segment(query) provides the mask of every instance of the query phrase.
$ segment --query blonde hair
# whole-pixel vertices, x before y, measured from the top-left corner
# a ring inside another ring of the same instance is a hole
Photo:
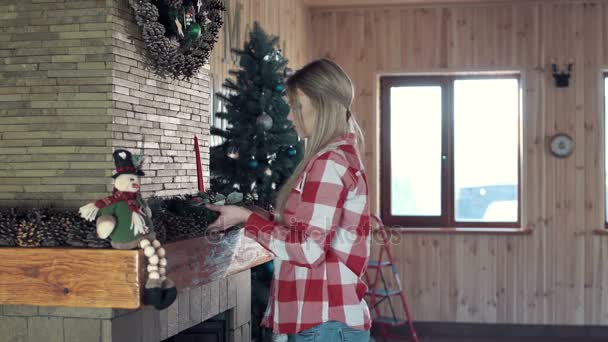
[[[354,95],[354,88],[351,80],[342,68],[333,61],[326,59],[319,59],[306,65],[287,80],[287,92],[292,111],[299,127],[305,127],[298,95],[298,89],[310,99],[315,112],[313,117],[315,118],[314,127],[307,140],[303,158],[289,178],[278,193],[276,205],[277,213],[280,219],[286,201],[299,176],[311,160],[332,141],[345,133],[354,132],[357,136],[357,146],[360,152],[363,147],[363,136],[360,128],[351,112]]]

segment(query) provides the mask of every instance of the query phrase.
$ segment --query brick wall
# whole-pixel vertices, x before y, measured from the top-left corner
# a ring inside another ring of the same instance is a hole
[[[23,306],[0,305],[0,341],[61,342],[157,342],[162,341],[211,318],[225,311],[227,335],[226,342],[251,342],[251,273],[249,269],[201,286],[180,289],[177,300],[167,309],[160,311],[148,306],[137,310],[63,307]]]
[[[209,91],[207,70],[189,82],[164,80],[146,68],[145,55],[140,33],[127,0],[90,0],[86,1],[38,0],[7,0],[0,4],[0,206],[32,206],[53,205],[74,207],[107,194],[110,188],[112,168],[111,151],[119,147],[139,152],[144,140],[147,159],[144,194],[168,195],[193,191],[196,187],[196,169],[192,142],[194,134],[199,135],[206,179],[208,179]]]
[[[197,187],[195,154],[194,153],[194,134],[198,135],[205,179],[209,180],[208,169],[209,160],[208,151],[210,122],[209,117],[209,78],[207,69],[202,70],[197,76],[188,81],[170,81],[159,77],[147,69],[143,43],[139,28],[134,21],[133,12],[126,0],[112,1],[113,87],[112,91],[113,107],[111,113],[113,117],[113,147],[140,149],[145,135],[145,147],[147,176],[144,180],[144,192],[164,196],[194,191]]]

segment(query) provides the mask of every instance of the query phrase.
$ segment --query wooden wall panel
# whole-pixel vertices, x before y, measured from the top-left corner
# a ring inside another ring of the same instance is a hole
[[[533,233],[522,235],[414,233],[392,232],[396,241],[393,249],[415,320],[423,321],[442,321],[531,324],[577,324],[608,325],[608,295],[604,287],[608,280],[608,268],[603,261],[608,255],[608,236],[597,235],[592,231],[602,227],[604,212],[603,101],[602,72],[608,65],[608,27],[604,23],[608,18],[608,1],[532,1],[495,4],[372,7],[311,8],[311,57],[330,57],[343,65],[353,78],[357,95],[354,110],[368,137],[366,159],[372,195],[377,199],[379,176],[379,148],[378,75],[385,73],[484,70],[519,70],[522,74],[524,101],[522,146],[523,225]],[[575,153],[567,159],[556,159],[547,152],[547,138],[558,132],[569,133],[576,142]],[[562,64],[573,61],[575,65],[570,88],[554,88],[549,65],[552,61]]]

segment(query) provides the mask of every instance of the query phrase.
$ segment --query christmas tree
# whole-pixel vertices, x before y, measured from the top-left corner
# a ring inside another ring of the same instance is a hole
[[[233,50],[239,57],[240,69],[229,72],[236,78],[225,80],[224,87],[229,91],[228,95],[217,94],[225,103],[225,112],[216,113],[217,118],[225,119],[227,123],[226,128],[212,127],[211,134],[222,138],[222,143],[211,148],[211,186],[214,191],[224,194],[228,194],[236,190],[243,193],[246,203],[256,205],[266,209],[273,208],[277,192],[296,167],[302,155],[302,146],[293,128],[292,122],[287,119],[289,107],[285,99],[285,78],[291,73],[287,65],[288,61],[277,47],[279,41],[278,37],[266,34],[257,22],[255,23],[249,37],[242,50]]]

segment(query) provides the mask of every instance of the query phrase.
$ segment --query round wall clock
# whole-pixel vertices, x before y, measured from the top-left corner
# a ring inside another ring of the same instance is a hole
[[[573,151],[574,143],[571,137],[565,134],[560,133],[555,135],[551,137],[549,146],[551,152],[555,157],[562,158],[568,157]]]

